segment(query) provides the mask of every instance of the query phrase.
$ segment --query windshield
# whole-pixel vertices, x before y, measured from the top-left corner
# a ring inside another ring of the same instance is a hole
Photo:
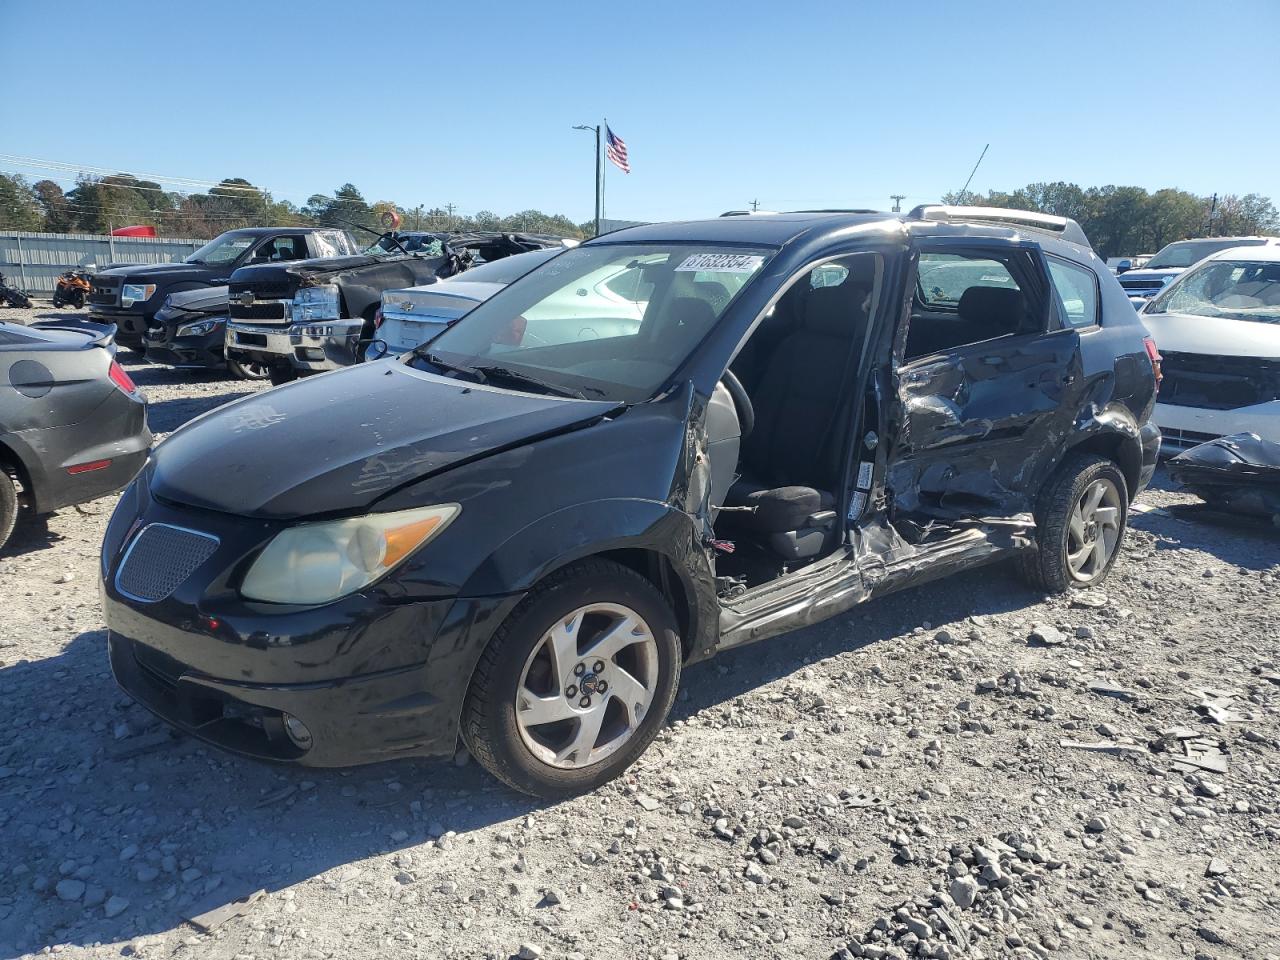
[[[455,276],[458,280],[506,284],[513,282],[562,251],[561,247],[518,254],[480,265]]]
[[[1146,308],[1145,313],[1172,313],[1273,323],[1280,323],[1280,262],[1252,262],[1233,260],[1221,260],[1208,263],[1180,277],[1155,298]]]
[[[1180,241],[1167,245],[1146,263],[1144,269],[1179,269],[1186,268],[1215,253],[1232,247],[1259,245],[1265,241],[1257,240],[1208,240]]]
[[[227,264],[233,262],[253,244],[256,238],[251,235],[228,233],[216,238],[200,248],[186,258],[185,262],[212,265]]]
[[[430,234],[403,234],[394,236],[388,235],[379,238],[363,252],[367,255],[402,255],[406,252],[429,257],[443,256],[443,243],[440,238]]]
[[[635,403],[649,398],[662,386],[714,326],[736,296],[762,268],[772,252],[761,248],[676,244],[596,244],[568,250],[499,292],[418,351],[413,362],[427,368],[450,369],[503,385],[517,377],[540,381],[552,391]],[[517,389],[536,389],[525,382]]]

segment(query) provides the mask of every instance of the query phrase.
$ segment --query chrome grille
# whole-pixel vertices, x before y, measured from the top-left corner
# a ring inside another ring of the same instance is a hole
[[[220,540],[210,535],[163,523],[152,523],[141,530],[127,549],[116,576],[116,587],[122,594],[141,602],[157,602],[169,596],[216,550]]]

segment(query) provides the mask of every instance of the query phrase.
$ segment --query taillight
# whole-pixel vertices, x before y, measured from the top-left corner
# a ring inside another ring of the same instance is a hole
[[[373,320],[375,329],[380,328],[384,321],[384,315],[381,307],[376,309]]]
[[[1162,371],[1162,357],[1159,352],[1154,339],[1148,336],[1144,338],[1144,346],[1152,366],[1156,384],[1158,388],[1163,378]]]
[[[130,377],[117,362],[112,360],[109,370],[109,377],[114,384],[124,392],[128,394],[134,394],[138,389]]]

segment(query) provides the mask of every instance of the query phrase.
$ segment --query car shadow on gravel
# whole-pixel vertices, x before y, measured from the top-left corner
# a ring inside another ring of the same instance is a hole
[[[248,896],[260,889],[276,891],[323,873],[456,832],[446,843],[464,845],[469,832],[533,812],[546,805],[505,789],[472,762],[460,767],[451,761],[398,761],[345,770],[309,769],[274,765],[237,757],[172,731],[117,689],[106,663],[105,630],[79,634],[57,657],[8,663],[7,649],[0,649],[0,699],[7,715],[0,734],[0,956],[13,956],[61,943],[89,946],[173,930],[187,917]]]
[[[174,929],[191,915],[249,896],[261,888],[272,892],[329,871],[338,882],[368,857],[406,850],[453,831],[446,844],[467,844],[469,832],[536,812],[549,805],[504,788],[472,762],[399,761],[345,770],[324,770],[272,765],[233,756],[169,729],[116,689],[106,665],[104,630],[80,634],[55,658],[6,664],[0,649],[0,700],[7,708],[0,735],[0,956],[62,943],[85,945],[123,941]],[[721,704],[816,661],[885,640],[917,627],[1020,608],[1039,599],[999,567],[971,572],[872,602],[851,613],[688,668],[672,720]],[[412,852],[399,882],[430,882],[430,851]],[[513,849],[507,869],[517,871],[518,851]],[[395,870],[381,879],[398,882]]]

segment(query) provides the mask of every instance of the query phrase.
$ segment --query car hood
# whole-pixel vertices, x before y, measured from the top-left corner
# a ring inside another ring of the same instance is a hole
[[[1122,282],[1126,280],[1162,280],[1176,276],[1184,272],[1184,268],[1169,268],[1167,269],[1141,269],[1131,270],[1119,275],[1118,279]]]
[[[610,401],[579,400],[506,391],[429,374],[395,361],[382,361],[306,379],[215,409],[175,432],[155,450],[151,489],[156,496],[195,507],[262,518],[287,519],[358,512],[393,490],[466,462],[590,423],[623,405]]]
[[[1280,324],[1171,313],[1151,314],[1144,312],[1138,315],[1161,351],[1217,355],[1269,358],[1280,358]]]
[[[94,277],[119,277],[128,282],[151,282],[160,281],[169,282],[186,278],[202,279],[219,268],[197,263],[164,263],[160,264],[144,264],[117,267],[97,272]]]
[[[169,295],[167,307],[177,311],[198,312],[226,312],[228,301],[228,286],[219,286],[180,292]]]

